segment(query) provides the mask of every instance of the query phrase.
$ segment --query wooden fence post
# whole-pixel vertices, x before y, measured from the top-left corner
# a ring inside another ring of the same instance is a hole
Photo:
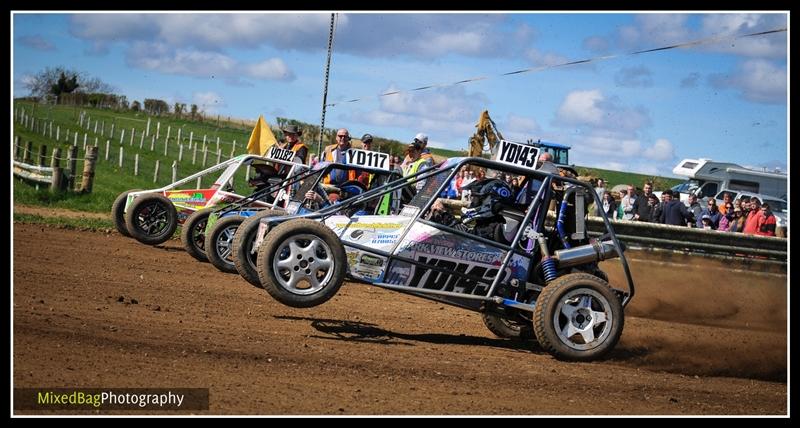
[[[169,138],[166,138],[165,141],[164,156],[166,157],[168,153],[168,144]]]
[[[192,147],[193,137],[193,131],[190,131],[189,145],[189,149],[193,148]]]
[[[56,129],[56,140],[57,142],[60,138],[60,125],[58,125]]]
[[[96,146],[90,146],[86,152],[84,160],[84,165],[81,188],[81,193],[91,193],[93,186],[98,149]]]
[[[120,140],[120,145],[124,144],[123,143],[124,138],[125,134],[125,128],[121,129]]]
[[[55,147],[53,150],[51,157],[51,162],[50,166],[53,168],[60,166],[61,149],[59,147]]]
[[[85,151],[87,143],[88,135],[87,133],[84,133],[83,144],[83,150]]]
[[[63,171],[60,165],[61,149],[57,147],[53,150],[51,162],[51,168],[53,168],[53,176],[50,189],[51,192],[57,192],[63,190]]]
[[[172,166],[172,181],[173,183],[177,181],[177,177],[178,165],[177,161],[173,161]]]
[[[221,138],[217,137],[216,142],[216,148],[218,152],[220,148],[219,146],[220,144],[220,139]]]
[[[115,124],[115,123],[112,123],[110,133],[110,137],[112,140],[114,136]]]
[[[236,146],[236,140],[233,140],[233,144],[230,157],[233,158],[235,154]]]
[[[134,167],[134,175],[137,176],[138,176],[139,168],[139,154],[137,153],[135,154]]]
[[[143,143],[145,135],[143,132],[141,135],[139,149],[140,147],[140,151],[143,147]]]
[[[168,140],[171,134],[171,125],[168,125],[168,128],[166,138]]]
[[[206,147],[204,143],[203,150],[202,168],[203,166],[204,168],[206,164],[207,154],[208,152]]]
[[[96,120],[94,126],[94,132],[96,135],[97,131],[98,125],[98,120]]]
[[[110,144],[110,140],[107,140],[105,150],[105,160],[108,161],[109,159]]]
[[[102,121],[101,126],[101,130],[100,134],[103,135],[104,135],[104,121]]]
[[[52,126],[53,122],[51,121],[49,125],[49,134],[48,136],[51,140],[53,137],[53,131]]]
[[[157,122],[157,127],[155,137],[157,138],[159,137],[160,129],[160,122],[161,121]]]
[[[155,143],[155,135],[151,137],[151,144],[150,149],[152,153],[154,151]]]
[[[145,135],[149,136],[150,134],[150,129],[151,119],[152,118],[148,117],[147,122]]]
[[[192,165],[195,165],[196,161],[197,149],[197,144],[195,144],[193,149],[192,160]]]
[[[118,165],[120,169],[121,169],[123,165],[124,151],[124,146],[120,146],[119,159]]]
[[[77,147],[77,145],[78,131],[75,131],[73,141],[73,146],[76,147]]]
[[[181,134],[182,128],[178,128],[177,136],[177,140],[180,144],[181,140]]]
[[[183,147],[182,143],[179,143],[179,149],[178,158],[178,162],[180,162],[182,161],[183,151]]]
[[[72,191],[74,188],[76,172],[77,172],[77,159],[78,149],[76,145],[70,147],[68,157],[68,171],[67,188]]]
[[[131,132],[129,146],[132,146],[135,136],[135,128],[132,127],[131,130]]]
[[[38,166],[42,167],[46,166],[46,158],[47,146],[45,145],[40,145],[39,148]]]
[[[20,158],[19,157],[20,141],[20,137],[15,135],[14,140],[14,148],[13,155],[15,160]]]
[[[31,164],[32,162],[32,156],[33,142],[29,140],[26,144],[25,149],[23,156],[23,163]]]
[[[196,188],[199,189],[203,188],[200,186],[202,186],[201,181],[202,177],[198,177],[197,180]]]
[[[159,169],[160,165],[160,160],[156,160],[154,173],[154,177],[153,181],[154,183],[157,182],[158,178]]]
[[[98,137],[95,137],[94,147],[97,147],[98,145]]]
[[[217,154],[217,164],[221,163],[221,149],[218,149]]]

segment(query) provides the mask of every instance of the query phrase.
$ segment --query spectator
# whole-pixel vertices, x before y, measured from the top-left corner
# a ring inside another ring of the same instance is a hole
[[[456,189],[459,197],[461,196],[462,192],[463,183],[466,178],[466,169],[461,169],[458,174],[456,180]]]
[[[640,221],[642,221],[658,223],[661,213],[661,202],[659,201],[659,197],[652,193],[648,197],[649,215],[646,217],[640,217]]]
[[[606,191],[606,187],[605,182],[603,178],[598,178],[597,180],[597,184],[595,188],[595,191],[601,199],[605,196],[603,196]]]
[[[662,193],[664,200],[660,215],[657,221],[663,224],[681,226],[685,226],[694,222],[694,214],[679,200],[673,199],[674,194],[672,190],[668,189]]]
[[[637,209],[634,218],[636,220],[646,222],[652,221],[653,210],[657,204],[652,204],[648,203],[648,200],[653,193],[652,192],[653,187],[651,182],[645,182],[643,188],[644,189],[642,202],[637,205]],[[655,200],[658,202],[658,199]]]
[[[612,220],[614,219],[617,211],[617,206],[616,202],[609,191],[603,191],[601,203],[598,207],[598,215],[600,215],[599,211],[603,211],[608,218]]]
[[[427,168],[428,163],[421,156],[422,149],[420,145],[416,143],[412,143],[407,147],[406,154],[406,164],[403,170],[403,176],[407,177]],[[424,187],[425,180],[416,182],[415,189],[418,191]]]
[[[426,163],[425,168],[433,167],[433,158],[431,154],[429,149],[427,149],[428,138],[426,134],[418,133],[413,139],[411,144],[415,144],[420,147],[420,158]],[[407,154],[401,166],[402,169],[405,170],[408,164],[412,162],[412,161]]]
[[[709,215],[707,214],[703,214],[700,221],[700,228],[706,230],[713,230],[713,221]]]
[[[730,224],[733,218],[733,214],[734,210],[732,202],[727,202],[720,207],[720,213],[721,215],[718,230],[723,231],[729,231]],[[728,214],[723,214],[722,211],[723,208],[725,208],[725,212]]]
[[[716,205],[716,200],[712,198],[708,198],[707,204],[707,208],[702,211],[702,217],[699,219],[697,224],[698,228],[703,228],[704,224],[702,223],[702,219],[708,217],[711,221],[712,229],[716,230],[718,228],[721,215]]]
[[[745,218],[743,214],[743,210],[739,207],[734,207],[732,218],[729,222],[727,231],[730,232],[742,233],[744,228],[745,222]]]
[[[306,164],[308,153],[308,147],[302,142],[300,138],[302,131],[297,125],[290,124],[285,126],[281,129],[284,135],[284,140],[276,143],[279,148],[291,150],[295,153],[295,157],[292,161],[302,164]],[[279,175],[284,176],[288,173],[289,167],[283,164],[278,170]]]
[[[641,198],[637,196],[636,190],[632,185],[628,185],[627,191],[627,195],[622,199],[621,204],[623,208],[623,220],[627,220],[632,221],[636,219],[636,212]]]
[[[349,130],[342,128],[337,131],[337,143],[325,147],[324,152],[324,161],[342,164],[347,164],[347,159],[346,152],[350,149],[351,145]],[[358,175],[356,170],[352,169],[349,171],[334,169],[324,179],[325,184],[340,184],[346,181],[355,180]]]
[[[726,215],[728,212],[727,204],[732,204],[731,196],[729,192],[723,192],[723,202],[721,206],[720,204],[719,210],[722,215]]]
[[[698,200],[697,195],[693,194],[689,194],[688,201],[688,209],[692,212],[693,216],[691,227],[698,227],[696,221],[701,218],[703,209],[701,205],[699,204]]]
[[[776,236],[776,218],[772,212],[768,203],[764,203],[761,207],[761,214],[759,218],[757,228],[755,234],[763,236]]]
[[[761,201],[755,197],[750,198],[749,209],[745,222],[745,226],[742,233],[749,234],[756,234],[757,230],[758,230],[759,220],[762,215],[761,206]]]
[[[310,160],[310,166],[313,167],[319,162],[317,154],[312,154]]]
[[[363,135],[361,139],[364,151],[365,150],[370,151],[372,150],[373,138],[370,134],[367,133]]]
[[[616,219],[621,220],[623,219],[624,214],[622,202],[622,199],[626,197],[627,195],[627,190],[623,189],[619,191],[620,197],[620,202],[621,203],[617,204],[617,208]]]

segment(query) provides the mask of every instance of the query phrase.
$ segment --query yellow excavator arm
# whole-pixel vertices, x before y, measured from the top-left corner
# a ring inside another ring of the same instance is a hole
[[[492,119],[489,116],[488,110],[484,110],[481,114],[478,122],[475,126],[477,129],[474,135],[469,138],[469,157],[479,157],[485,152],[493,154],[497,143],[503,138]]]

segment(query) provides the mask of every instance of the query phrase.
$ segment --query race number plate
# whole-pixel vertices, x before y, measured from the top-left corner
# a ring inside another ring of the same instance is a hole
[[[355,149],[349,149],[347,152],[347,163],[352,165],[369,167],[378,169],[389,170],[389,154],[385,153]]]
[[[528,169],[535,170],[537,163],[539,151],[539,148],[524,144],[504,140],[500,140],[499,147],[495,160],[501,162],[514,165]]]
[[[287,161],[292,161],[295,155],[293,151],[287,149],[283,149],[273,145],[270,149],[267,156],[268,158],[273,159]]]

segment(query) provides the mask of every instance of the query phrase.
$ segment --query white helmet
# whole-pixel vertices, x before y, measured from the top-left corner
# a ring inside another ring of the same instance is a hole
[[[428,137],[426,134],[422,133],[418,133],[414,138],[414,140],[416,140],[424,144],[425,145],[427,145],[428,141]]]

